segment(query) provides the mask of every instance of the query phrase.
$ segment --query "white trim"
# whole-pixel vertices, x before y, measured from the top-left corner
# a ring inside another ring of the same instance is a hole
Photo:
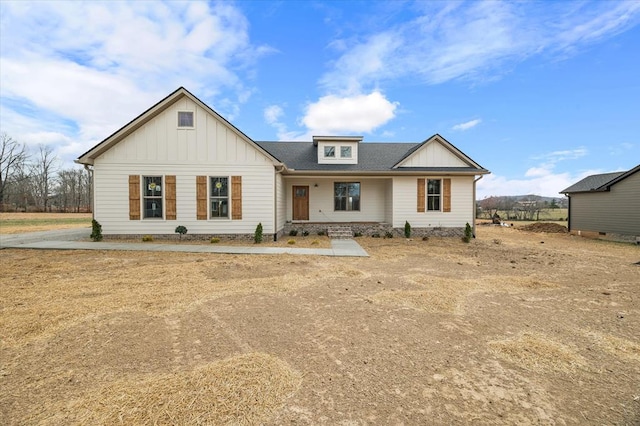
[[[177,124],[176,122],[177,129],[182,130],[192,130],[196,128],[196,116],[195,111],[191,110],[178,110],[176,114]],[[180,126],[180,113],[191,113],[192,117],[192,121],[193,125],[191,126]]]
[[[166,180],[164,174],[151,174],[147,175],[140,175],[140,179],[141,191],[140,195],[141,211],[140,220],[144,221],[148,221],[157,222],[166,220],[166,201],[165,197],[166,189]],[[150,197],[156,198],[160,198],[162,202],[162,217],[145,217],[145,199]],[[161,197],[145,196],[145,178],[154,178],[159,176],[161,179]]]

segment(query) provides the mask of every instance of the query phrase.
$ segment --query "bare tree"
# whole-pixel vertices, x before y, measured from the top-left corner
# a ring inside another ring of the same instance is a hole
[[[90,181],[88,171],[77,168],[72,168],[63,170],[58,173],[57,183],[58,181],[56,197],[57,203],[61,210],[67,212],[80,212],[81,210],[89,210],[90,204]]]
[[[57,157],[54,153],[53,148],[41,144],[30,166],[31,178],[33,194],[37,204],[44,212],[50,207],[49,202],[52,192],[57,165]]]
[[[25,162],[28,158],[28,154],[24,145],[19,143],[5,133],[0,134],[0,209],[1,211],[4,207],[6,191],[12,181],[15,182],[16,178],[15,174],[23,168]]]

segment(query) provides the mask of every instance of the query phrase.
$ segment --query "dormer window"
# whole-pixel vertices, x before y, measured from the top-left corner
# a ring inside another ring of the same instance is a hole
[[[324,149],[324,157],[327,158],[334,158],[335,156],[335,146],[325,146]]]
[[[193,111],[178,111],[178,128],[194,128],[194,115]]]
[[[350,146],[341,146],[341,158],[351,158],[352,156],[352,147]]]

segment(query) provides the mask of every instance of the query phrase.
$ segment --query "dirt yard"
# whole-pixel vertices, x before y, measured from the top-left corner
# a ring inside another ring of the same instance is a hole
[[[467,245],[456,239],[358,239],[371,258],[339,258],[284,255],[260,256],[74,251],[0,250],[0,424],[316,424],[339,425],[378,424],[599,424],[640,425],[640,248],[632,245],[590,240],[561,233],[539,233],[504,227],[478,226],[478,238]]]

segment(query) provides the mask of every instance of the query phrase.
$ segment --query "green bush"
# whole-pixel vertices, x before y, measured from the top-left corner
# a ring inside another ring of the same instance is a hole
[[[411,234],[411,226],[408,221],[406,221],[404,227],[404,235],[406,238],[410,238]]]
[[[92,232],[90,236],[91,239],[96,242],[98,241],[102,241],[103,237],[102,232],[102,227],[100,223],[94,219],[92,221]]]
[[[360,232],[355,232],[354,235],[354,237],[362,237],[362,233]]]
[[[261,221],[257,226],[255,231],[254,234],[254,243],[257,244],[261,243],[263,240],[263,227],[261,223]]]
[[[385,234],[385,238],[393,238],[393,233],[389,231],[386,231]]]
[[[176,226],[175,233],[178,233],[180,236],[180,241],[182,236],[183,235],[187,233],[187,228],[184,226],[181,225],[177,227]]]
[[[323,236],[327,233],[323,230],[321,230],[317,232],[317,235],[319,236]]]
[[[287,244],[292,245],[296,243],[297,242],[293,239],[289,239],[287,242]]]
[[[469,223],[466,223],[465,229],[464,231],[464,235],[462,239],[465,243],[469,243],[471,240],[473,236],[473,232],[472,228]]]
[[[212,244],[216,244],[220,242],[220,238],[216,237],[212,237],[210,240],[211,245]]]
[[[154,241],[154,239],[152,235],[145,235],[142,237],[142,241],[145,242],[150,242]]]
[[[293,229],[291,231],[290,229],[289,236],[297,236],[298,232],[297,230]]]

